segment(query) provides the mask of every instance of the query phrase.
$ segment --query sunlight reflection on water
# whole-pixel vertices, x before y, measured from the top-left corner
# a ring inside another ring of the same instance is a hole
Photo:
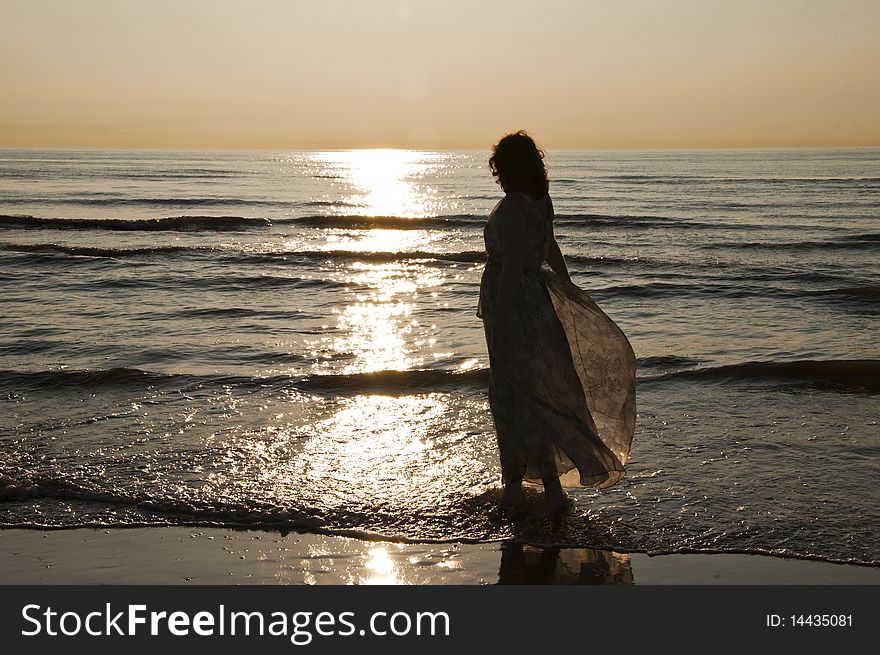
[[[354,300],[339,313],[338,328],[343,334],[333,339],[334,352],[352,353],[355,361],[346,368],[345,373],[391,370],[403,370],[419,366],[424,358],[413,355],[413,350],[424,351],[426,346],[432,347],[437,340],[428,331],[434,326],[423,326],[412,317],[414,297],[419,291],[442,285],[445,277],[438,272],[412,267],[402,270],[393,264],[373,265],[360,264],[352,267],[348,281],[370,290],[356,295]]]
[[[434,171],[444,158],[445,154],[393,149],[366,149],[315,153],[314,159],[322,169],[321,175],[339,177],[348,188],[348,195],[341,207],[352,213],[380,216],[415,217],[429,215],[443,205],[436,189],[426,184],[424,178]]]

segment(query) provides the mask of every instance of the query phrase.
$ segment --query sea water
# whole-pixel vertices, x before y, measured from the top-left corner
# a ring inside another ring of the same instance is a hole
[[[312,152],[0,151],[0,527],[183,525],[320,531],[408,540],[519,541],[652,552],[759,552],[871,564],[880,564],[880,402],[880,227],[880,149],[716,151],[548,151],[556,235],[574,279],[627,334],[638,357],[637,426],[626,477],[611,489],[569,491],[574,507],[561,522],[498,516],[500,469],[487,395],[488,363],[482,325],[475,312],[484,256],[484,219],[502,195],[487,169],[488,152],[368,150]]]

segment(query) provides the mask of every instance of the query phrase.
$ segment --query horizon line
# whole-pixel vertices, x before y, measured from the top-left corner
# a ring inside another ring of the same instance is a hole
[[[367,151],[453,152],[491,151],[492,146],[482,147],[457,147],[435,148],[378,146],[324,147],[305,148],[301,147],[194,147],[94,146],[0,146],[0,151],[107,151],[130,152],[343,152],[360,150]],[[545,151],[580,151],[611,152],[623,151],[644,152],[685,151],[770,151],[793,150],[863,150],[880,149],[880,144],[875,145],[854,145],[752,146],[700,146],[638,147],[634,146],[618,147],[540,147]]]

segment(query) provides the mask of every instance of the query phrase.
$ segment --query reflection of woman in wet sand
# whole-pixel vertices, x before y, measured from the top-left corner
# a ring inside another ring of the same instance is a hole
[[[502,544],[502,550],[498,584],[634,584],[634,579],[629,556],[625,554],[590,548],[540,548],[512,542]]]
[[[566,505],[562,486],[608,487],[624,477],[635,421],[635,356],[624,334],[570,278],[553,230],[554,211],[542,152],[525,132],[506,135],[494,146],[489,166],[505,194],[489,215],[484,231],[488,259],[481,281],[478,314],[483,320],[490,362],[489,400],[497,434],[504,488],[503,509],[508,515],[514,511],[523,481],[544,484],[546,512],[555,513]],[[541,267],[545,261],[552,271]]]

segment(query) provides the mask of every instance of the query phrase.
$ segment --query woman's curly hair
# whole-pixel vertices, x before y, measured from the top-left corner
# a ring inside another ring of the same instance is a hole
[[[493,147],[489,163],[489,167],[497,182],[506,193],[526,191],[539,199],[549,192],[549,182],[544,161],[545,153],[537,147],[533,139],[524,130],[503,136]]]

